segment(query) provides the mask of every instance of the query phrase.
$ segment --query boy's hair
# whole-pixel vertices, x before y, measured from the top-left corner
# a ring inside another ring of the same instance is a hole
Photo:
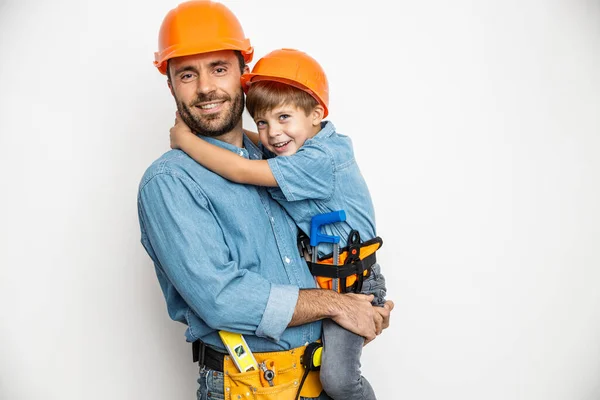
[[[246,99],[246,106],[248,111],[253,118],[263,115],[277,107],[285,105],[293,105],[304,111],[307,116],[319,104],[315,98],[306,92],[290,85],[275,81],[265,81],[253,82],[248,91]]]

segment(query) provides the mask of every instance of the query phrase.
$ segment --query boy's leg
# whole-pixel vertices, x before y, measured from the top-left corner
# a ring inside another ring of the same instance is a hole
[[[320,378],[325,392],[335,400],[376,400],[375,394],[369,382],[361,375],[360,366],[360,359],[364,342],[364,338],[346,330],[331,320],[325,319],[323,323],[323,351]]]
[[[371,268],[371,273],[368,278],[364,281],[362,289],[362,294],[373,294],[375,297],[372,305],[382,306],[385,304],[386,290],[386,282],[384,277],[381,271],[380,265],[376,263]]]

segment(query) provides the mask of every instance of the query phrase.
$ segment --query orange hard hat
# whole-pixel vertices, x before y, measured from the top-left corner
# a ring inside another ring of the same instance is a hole
[[[324,71],[317,61],[306,53],[293,49],[280,49],[271,52],[258,60],[251,73],[243,74],[241,78],[242,86],[246,94],[252,83],[259,81],[275,81],[291,85],[308,93],[315,98],[324,109],[324,118],[328,113],[329,91],[327,78]]]
[[[168,13],[162,23],[159,34],[159,51],[155,53],[155,59],[154,64],[162,74],[166,74],[167,60],[176,57],[222,50],[239,50],[243,55],[246,63],[252,62],[253,50],[249,39],[245,37],[241,24],[233,13],[223,4],[207,0],[193,0],[182,3]]]

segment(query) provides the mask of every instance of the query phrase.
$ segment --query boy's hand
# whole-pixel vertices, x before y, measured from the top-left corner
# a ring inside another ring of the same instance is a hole
[[[176,112],[175,124],[170,130],[170,147],[173,149],[183,149],[184,144],[188,139],[189,137],[194,136],[193,132],[190,129],[181,118],[179,112]]]

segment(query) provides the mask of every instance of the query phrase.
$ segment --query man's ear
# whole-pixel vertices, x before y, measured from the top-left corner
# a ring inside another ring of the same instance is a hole
[[[167,82],[169,89],[173,97],[175,97],[171,81],[172,80],[168,79]]]
[[[315,106],[312,111],[311,113],[312,119],[312,126],[316,126],[320,125],[324,117],[324,113],[325,111],[323,106],[319,104],[319,105]]]
[[[248,65],[245,65],[243,70],[243,74],[250,73],[250,70]]]

